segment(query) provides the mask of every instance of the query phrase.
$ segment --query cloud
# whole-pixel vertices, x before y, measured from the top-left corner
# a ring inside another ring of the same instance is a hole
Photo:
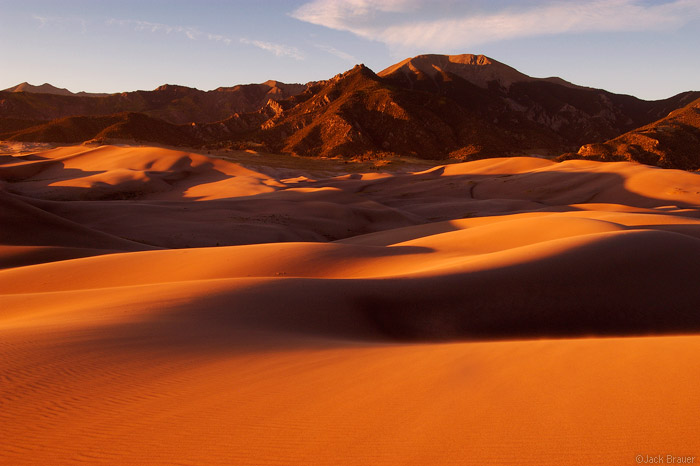
[[[179,34],[184,36],[191,40],[205,40],[223,43],[228,46],[235,40],[224,35],[204,32],[194,27],[184,26],[176,26],[146,21],[136,20],[127,20],[109,19],[106,24],[111,24],[129,28],[136,31],[145,31],[153,33],[170,34]],[[279,57],[290,57],[299,60],[303,60],[304,56],[297,48],[287,45],[244,38],[236,39],[236,41],[242,44],[253,46],[272,53]]]
[[[552,1],[526,7],[518,6],[518,2],[509,2],[513,5],[496,11],[474,13],[474,7],[460,2],[440,5],[453,8],[436,8],[435,2],[400,0],[385,2],[374,2],[367,0],[313,0],[301,6],[290,14],[296,19],[337,30],[347,31],[364,38],[384,43],[393,48],[432,49],[445,50],[466,48],[490,42],[536,36],[588,32],[601,32],[667,30],[677,28],[700,16],[700,2],[696,0],[673,0],[666,3],[649,5],[637,0],[624,0]],[[441,12],[442,16],[434,17]]]
[[[49,24],[50,20],[48,17],[44,17],[36,15],[33,15],[33,19],[34,19],[40,22],[40,26],[38,27],[42,28],[48,24]]]
[[[333,55],[344,60],[354,63],[359,63],[358,59],[352,55],[337,49],[331,46],[319,44],[315,44],[315,47]]]
[[[419,2],[415,0],[387,0],[383,1],[361,0],[314,0],[301,6],[290,15],[300,20],[334,29],[355,31],[361,23],[376,16],[376,13],[395,13],[409,11],[419,6]]]
[[[153,33],[172,34],[172,33],[181,34],[191,40],[196,40],[203,39],[223,43],[227,45],[231,44],[233,40],[227,36],[203,32],[193,27],[165,25],[166,24],[137,20],[125,20],[109,19],[106,23],[130,28],[136,31],[145,31]]]
[[[233,40],[228,37],[223,35],[217,34],[206,33],[206,39],[213,41],[226,43],[224,44],[229,45],[232,41]]]
[[[32,15],[33,19],[39,21],[39,28],[43,28],[47,26],[58,26],[64,29],[68,27],[73,28],[76,24],[80,26],[81,32],[83,33],[87,32],[87,22],[85,19],[74,17],[51,17],[36,15]]]
[[[238,41],[244,44],[253,46],[272,53],[279,57],[286,56],[299,60],[303,60],[304,56],[297,48],[281,44],[256,40],[251,40],[246,38],[242,38]]]

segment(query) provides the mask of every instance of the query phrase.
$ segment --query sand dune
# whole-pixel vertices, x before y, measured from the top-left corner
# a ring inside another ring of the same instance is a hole
[[[0,159],[0,460],[12,464],[635,464],[636,455],[698,455],[697,430],[700,329],[700,179],[698,174],[630,164],[571,161],[558,164],[538,158],[493,159],[410,171],[390,168],[359,173],[344,165],[316,170],[305,164],[253,166],[244,154],[208,156],[155,148],[104,146],[63,148]]]
[[[503,342],[404,346],[400,345],[358,346],[324,342],[255,350],[240,350],[233,346],[167,346],[154,330],[149,340],[110,339],[98,332],[42,339],[29,346],[26,333],[3,339],[5,383],[18,389],[4,396],[2,457],[10,464],[35,464],[38,458],[52,464],[398,464],[525,464],[633,464],[636,454],[695,455],[699,421],[693,408],[698,406],[696,358],[700,343],[697,337],[674,337]]]

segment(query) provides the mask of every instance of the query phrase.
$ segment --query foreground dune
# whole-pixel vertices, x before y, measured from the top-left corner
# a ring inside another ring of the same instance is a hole
[[[60,334],[36,341],[37,333],[14,333],[2,343],[4,384],[15,389],[4,395],[2,457],[9,464],[322,464],[593,464],[635,464],[635,456],[665,454],[697,456],[698,406],[698,337],[557,340],[417,345],[362,345],[332,341],[279,342],[278,338],[257,339],[259,346],[211,345],[201,333],[198,346],[169,345],[155,328],[148,340],[121,339],[108,332]]]
[[[533,158],[496,159],[436,167],[402,167],[364,172],[345,167],[263,164],[256,168],[241,154],[243,162],[161,149],[104,146],[99,148],[72,147],[0,158],[0,404],[0,459],[10,464],[525,464],[635,464],[636,455],[700,456],[696,354],[700,348],[700,184],[697,174],[626,163],[554,162]]]

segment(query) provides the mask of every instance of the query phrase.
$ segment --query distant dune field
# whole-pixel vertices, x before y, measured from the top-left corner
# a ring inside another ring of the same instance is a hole
[[[637,464],[636,455],[700,456],[700,391],[696,388],[700,375],[700,174],[623,162],[607,163],[577,160],[558,163],[538,158],[500,158],[440,166],[396,161],[379,167],[242,152],[205,155],[152,147],[78,146],[23,152],[7,148],[0,158],[0,463],[13,465],[60,464],[422,465],[433,464]]]

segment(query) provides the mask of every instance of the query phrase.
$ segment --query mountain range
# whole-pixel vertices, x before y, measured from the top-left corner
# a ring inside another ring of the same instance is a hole
[[[536,155],[553,158],[594,158],[600,160],[632,160],[665,167],[695,170],[700,168],[700,127],[698,115],[699,92],[685,92],[663,100],[649,101],[574,84],[559,78],[533,78],[484,55],[423,55],[407,59],[376,73],[361,64],[328,80],[291,85],[275,81],[203,91],[182,86],[164,85],[153,90],[108,94],[75,93],[46,84],[39,86],[21,85],[0,92],[0,140],[68,143],[129,141],[201,148],[233,149],[254,148],[258,150],[299,155],[363,159],[397,155],[439,160],[449,159],[468,160],[497,156]]]

